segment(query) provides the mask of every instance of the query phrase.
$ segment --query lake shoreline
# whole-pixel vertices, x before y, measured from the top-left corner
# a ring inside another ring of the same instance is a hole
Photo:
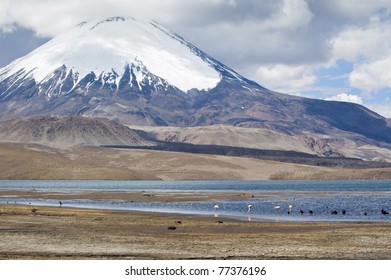
[[[380,191],[371,192],[319,191],[297,191],[259,190],[170,190],[158,189],[136,190],[70,189],[54,188],[50,189],[44,188],[24,188],[18,189],[6,188],[0,190],[0,205],[23,205],[35,207],[47,206],[52,207],[64,207],[81,209],[123,211],[136,211],[148,213],[163,213],[223,217],[241,220],[291,222],[391,222],[389,215],[381,215],[381,208],[389,209],[390,192]],[[247,209],[250,204],[252,209]],[[361,200],[360,204],[356,203]]]
[[[213,205],[219,200],[233,200],[243,206],[246,213],[247,201],[261,200],[267,195],[288,193],[283,191],[228,190],[208,191],[151,189],[139,190],[114,190],[46,188],[26,188],[19,189],[4,188],[0,190],[0,197],[26,197],[27,205],[16,204],[10,200],[8,204],[0,204],[0,259],[63,259],[233,259],[350,259],[357,260],[368,259],[391,260],[391,220],[387,219],[381,222],[371,221],[337,221],[280,221],[254,219],[251,215],[243,219],[223,215],[224,205],[214,214]],[[191,214],[75,208],[65,205],[69,199],[77,200],[120,201],[139,203],[188,203],[192,200],[195,204],[208,203],[209,215],[197,215]],[[64,205],[48,206],[28,205],[29,202],[40,198],[50,199],[57,203],[62,200]],[[318,198],[329,195],[331,191],[303,192],[290,191],[290,194],[316,193]],[[289,216],[284,211],[280,215]]]

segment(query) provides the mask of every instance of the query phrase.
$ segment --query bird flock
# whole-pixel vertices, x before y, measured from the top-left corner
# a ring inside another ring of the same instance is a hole
[[[332,215],[336,215],[340,214],[345,215],[347,214],[347,210],[345,209],[343,209],[339,211],[337,210],[331,210],[330,214]],[[314,210],[310,209],[305,211],[303,209],[299,209],[298,211],[301,215],[305,215],[303,214],[307,213],[311,215],[315,214]],[[253,209],[254,205],[252,204],[248,204],[247,207],[247,213],[251,213]],[[293,205],[288,205],[287,209],[287,213],[288,215],[292,213],[293,211]],[[280,205],[276,205],[275,207],[274,205],[274,211],[279,214],[281,211],[281,207]],[[383,215],[389,215],[389,212],[383,208],[380,212]],[[217,205],[214,205],[213,211],[216,212],[219,210],[219,205],[215,204]],[[368,212],[363,212],[363,215],[366,216],[368,215]]]

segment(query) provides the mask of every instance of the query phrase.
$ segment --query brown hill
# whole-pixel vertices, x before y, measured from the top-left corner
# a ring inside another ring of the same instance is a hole
[[[135,145],[153,145],[150,141],[144,139],[135,131],[127,127],[110,120],[101,118],[91,118],[76,116],[71,116],[67,117],[39,117],[21,118],[0,122],[0,142],[37,143],[54,147],[68,147],[82,145],[90,145],[94,146],[114,144]]]

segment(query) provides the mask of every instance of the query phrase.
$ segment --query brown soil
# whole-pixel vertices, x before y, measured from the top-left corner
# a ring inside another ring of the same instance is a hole
[[[391,259],[391,223],[312,223],[308,222],[298,223],[256,221],[256,222],[230,220],[216,217],[204,217],[173,214],[165,214],[119,211],[109,211],[63,208],[37,207],[14,205],[0,205],[0,259]]]

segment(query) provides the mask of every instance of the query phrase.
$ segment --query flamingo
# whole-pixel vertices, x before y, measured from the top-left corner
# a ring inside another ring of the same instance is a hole
[[[214,212],[216,212],[219,208],[219,206],[218,205],[214,205]]]
[[[294,206],[290,205],[288,207],[288,214],[291,214],[292,210],[292,207]]]
[[[248,209],[248,213],[250,213],[252,209],[253,205],[251,204],[250,203],[247,207]]]

